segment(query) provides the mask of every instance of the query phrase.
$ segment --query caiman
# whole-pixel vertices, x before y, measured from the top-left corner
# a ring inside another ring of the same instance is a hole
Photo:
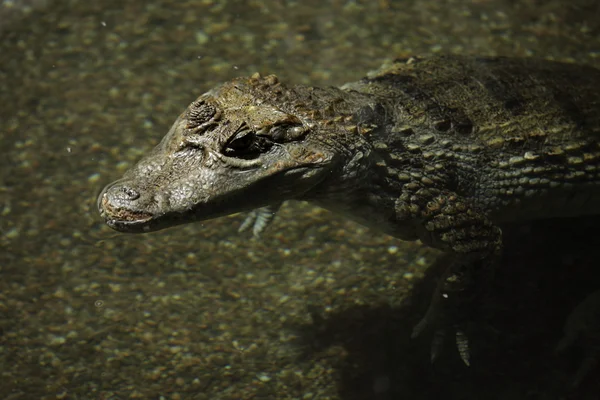
[[[279,204],[286,200],[306,200],[403,240],[420,240],[425,244],[455,255],[433,296],[428,313],[414,329],[413,337],[430,326],[439,333],[452,328],[463,362],[469,363],[468,342],[463,330],[468,307],[488,272],[493,268],[502,249],[501,224],[535,219],[589,215],[600,213],[600,71],[592,67],[543,60],[497,57],[444,56],[393,60],[361,80],[338,87],[315,87],[285,84],[276,77],[255,75],[227,82],[203,94],[182,113],[159,144],[119,180],[107,186],[98,197],[98,209],[108,225],[121,232],[140,233]],[[264,222],[259,213],[259,230]]]

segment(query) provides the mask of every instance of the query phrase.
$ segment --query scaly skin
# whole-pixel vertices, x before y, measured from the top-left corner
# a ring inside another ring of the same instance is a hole
[[[442,56],[422,59],[397,60],[361,80],[336,89],[284,85],[275,76],[243,78],[228,82],[200,96],[176,121],[161,143],[118,181],[107,186],[98,199],[98,208],[109,226],[123,232],[145,232],[281,203],[290,199],[310,201],[404,240],[421,239],[423,243],[457,255],[439,285],[426,316],[415,328],[414,336],[430,325],[440,331],[449,326],[456,330],[459,350],[464,361],[469,363],[468,344],[461,327],[465,317],[465,301],[470,301],[501,251],[502,237],[499,224],[512,221],[595,214],[600,212],[600,94],[600,71],[590,67],[527,59]]]

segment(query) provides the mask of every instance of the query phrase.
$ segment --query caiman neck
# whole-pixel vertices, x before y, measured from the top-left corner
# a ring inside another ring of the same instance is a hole
[[[294,112],[307,115],[314,132],[307,138],[307,145],[318,146],[334,154],[335,160],[331,165],[330,173],[321,182],[306,193],[303,199],[324,204],[333,200],[338,204],[346,197],[354,193],[363,191],[373,173],[373,166],[380,157],[374,149],[372,138],[381,135],[392,123],[391,116],[373,96],[352,90],[349,91],[334,87],[321,88],[296,86],[293,91],[296,97]]]
[[[406,240],[416,239],[413,228],[409,226],[399,227],[395,220],[395,202],[400,194],[400,188],[393,179],[394,184],[379,170],[386,165],[386,147],[380,139],[387,136],[385,132],[395,126],[394,114],[385,103],[371,95],[355,91],[335,88],[302,88],[313,95],[313,105],[320,105],[321,109],[314,108],[314,114],[318,116],[320,128],[318,139],[324,147],[333,150],[337,159],[331,171],[321,182],[306,193],[301,199],[312,202],[333,212],[342,214],[366,226],[373,227]]]

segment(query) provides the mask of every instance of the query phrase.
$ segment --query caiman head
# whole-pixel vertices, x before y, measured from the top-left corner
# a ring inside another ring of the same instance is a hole
[[[353,156],[358,138],[351,104],[343,100],[347,93],[335,88],[323,89],[284,86],[273,76],[261,77],[256,74],[252,78],[238,79],[224,84],[202,95],[181,114],[162,141],[119,180],[106,186],[98,198],[98,209],[110,227],[119,231],[135,233],[153,231],[180,224],[217,217],[303,197],[337,175],[336,171],[343,170]]]

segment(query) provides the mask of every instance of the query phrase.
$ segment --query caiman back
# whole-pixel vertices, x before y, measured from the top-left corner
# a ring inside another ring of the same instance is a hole
[[[387,128],[378,130],[371,138],[381,158],[377,168],[389,183],[381,185],[390,190],[395,175],[412,182],[410,175],[422,177],[470,199],[475,206],[483,210],[496,222],[600,213],[600,149],[598,142],[600,131],[600,71],[591,67],[540,60],[496,57],[474,57],[442,56],[422,59],[396,60],[355,83],[346,84],[343,88],[372,95],[381,100],[373,112],[382,115],[371,119],[392,122]],[[394,190],[392,196],[399,195],[402,189]]]

